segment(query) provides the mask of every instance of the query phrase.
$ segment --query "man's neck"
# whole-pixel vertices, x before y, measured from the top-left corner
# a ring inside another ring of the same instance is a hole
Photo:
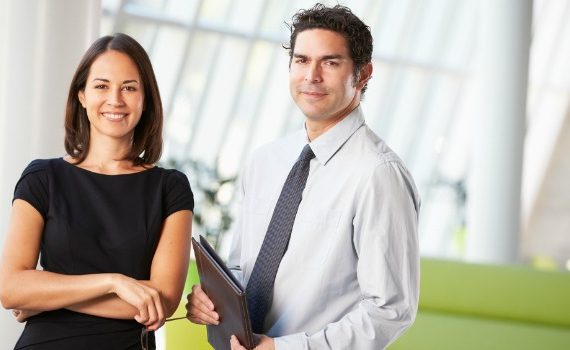
[[[323,120],[316,120],[305,118],[305,127],[307,135],[309,141],[313,141],[320,136],[332,128],[351,114],[358,106],[358,104],[352,108],[344,113],[341,114],[337,117],[332,118]]]

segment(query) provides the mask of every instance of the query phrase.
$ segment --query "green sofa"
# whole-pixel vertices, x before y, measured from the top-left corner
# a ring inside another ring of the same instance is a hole
[[[414,325],[388,349],[393,350],[418,349],[426,350],[465,349],[546,349],[550,350],[563,349],[570,349],[570,274],[562,272],[547,272],[534,270],[526,267],[481,265],[423,258],[421,264],[421,280],[420,309]]]
[[[197,325],[185,320],[178,320],[171,322],[167,322],[165,326],[166,348],[168,350],[210,350],[214,349],[208,343],[207,338],[206,327],[201,325]],[[181,303],[172,318],[183,316],[186,314],[185,306],[186,300],[186,295],[191,289],[192,285],[199,283],[199,278],[195,261],[192,261],[190,265],[186,281],[185,290]]]
[[[422,258],[421,263],[421,278],[420,309],[414,324],[403,336],[390,346],[390,350],[423,350],[518,349],[543,349],[547,350],[570,349],[570,273],[558,272],[545,272],[523,267],[482,265]],[[206,339],[205,327],[194,325],[184,320],[166,324],[166,345],[168,350],[212,350]],[[192,263],[187,284],[187,288],[197,282],[196,266]],[[176,315],[184,315],[184,300]]]

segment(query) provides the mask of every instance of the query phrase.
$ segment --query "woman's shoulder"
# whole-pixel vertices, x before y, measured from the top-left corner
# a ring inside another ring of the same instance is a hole
[[[164,167],[164,166],[160,164],[156,164],[154,165],[148,165],[144,166],[149,170],[152,169],[159,173],[168,178],[186,178],[186,174],[183,172],[175,168],[168,167]]]
[[[33,160],[27,165],[22,174],[22,178],[23,177],[30,174],[41,172],[45,172],[49,169],[56,163],[62,161],[62,158],[53,158],[49,159],[37,159]]]
[[[163,194],[166,205],[166,217],[176,211],[188,209],[193,212],[194,208],[194,197],[187,175],[182,171],[175,169],[171,169],[159,168],[164,175],[163,190]]]
[[[180,191],[187,190],[191,191],[189,180],[186,174],[178,169],[172,168],[164,168],[160,166],[155,166],[157,173],[161,174],[162,182],[167,193],[173,191]]]
[[[189,182],[187,175],[183,172],[179,170],[175,169],[169,169],[165,168],[157,167],[162,173],[165,179],[165,182],[168,188],[173,186],[176,187],[180,186],[185,187],[190,187]]]

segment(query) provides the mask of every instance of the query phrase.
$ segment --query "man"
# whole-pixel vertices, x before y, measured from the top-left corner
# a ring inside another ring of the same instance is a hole
[[[372,39],[369,28],[345,7],[337,5],[331,8],[318,4],[311,9],[298,12],[292,19],[290,44],[290,93],[305,116],[305,129],[258,149],[252,156],[241,177],[242,203],[235,229],[229,265],[240,267],[247,290],[254,331],[263,334],[256,349],[382,349],[395,340],[413,322],[417,310],[419,266],[417,231],[419,197],[411,176],[397,155],[367,127],[359,104],[372,73]],[[218,324],[218,316],[212,303],[199,286],[194,286],[187,303],[188,319],[199,324]],[[308,174],[291,186],[289,178],[301,173],[304,159]],[[278,270],[267,279],[267,266],[274,264],[276,254]],[[235,337],[231,338],[232,349],[244,349]],[[293,218],[286,233],[273,233],[288,225],[287,215]],[[271,250],[284,240],[284,254]],[[293,206],[287,200],[298,192],[300,197]],[[282,239],[273,241],[275,234]],[[269,283],[269,294],[264,288]]]

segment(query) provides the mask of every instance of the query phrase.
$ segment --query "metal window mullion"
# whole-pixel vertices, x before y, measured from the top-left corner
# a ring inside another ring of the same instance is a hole
[[[548,56],[549,58],[547,63],[542,70],[543,74],[538,74],[545,80],[547,80],[551,73],[553,67],[553,63],[558,46],[555,44],[553,44]],[[534,116],[539,108],[540,102],[543,98],[546,93],[545,89],[539,89],[532,112],[527,110],[527,120],[532,115]],[[569,25],[569,21],[560,20],[559,22],[560,24],[556,33],[554,43],[561,43],[563,36],[565,27]],[[570,1],[567,1],[565,7],[564,14],[560,16],[562,19],[570,17]],[[529,78],[530,81],[530,75]]]
[[[246,69],[242,69],[239,78],[237,86],[236,92],[233,97],[233,101],[231,102],[231,106],[229,115],[227,116],[225,125],[231,125],[231,121],[233,120],[232,115],[233,115],[235,119],[235,111],[239,102],[239,98],[243,92],[244,89],[242,88],[245,82],[246,73]],[[247,51],[245,57],[245,63],[246,67],[251,58],[253,51],[253,47],[256,41],[257,36],[263,18],[262,14],[264,13],[267,8],[267,1],[264,1],[260,12],[257,19],[254,32],[252,36],[249,40],[247,46]],[[230,127],[223,128],[223,135],[220,139],[220,141],[217,146],[216,154],[218,154],[223,147],[224,141],[227,140],[227,137],[230,131]],[[266,74],[267,77],[270,74]]]
[[[201,10],[205,0],[201,0],[196,8],[192,21],[186,28],[188,32],[186,40],[183,51],[183,58],[180,63],[179,72],[176,77],[171,90],[173,92],[170,101],[167,102],[164,115],[169,118],[175,102],[178,90],[181,84],[184,73],[187,66],[188,59],[186,59],[190,51],[190,48],[196,32],[196,24]]]
[[[203,95],[199,102],[196,115],[196,119],[193,125],[192,129],[190,133],[190,137],[187,142],[185,148],[185,153],[190,154],[192,146],[196,137],[195,137],[198,130],[204,117],[203,115],[206,98],[205,99]],[[204,88],[204,94],[209,92],[212,83],[212,75],[214,74],[215,70],[210,67],[207,75],[206,84]],[[218,60],[222,44],[224,37],[222,36],[215,46],[213,57],[215,58],[211,61],[215,62]],[[229,6],[226,12],[226,19],[231,14],[231,10],[234,6]],[[232,5],[234,4],[232,1]]]
[[[417,133],[426,129],[422,127],[429,122],[425,117],[427,109],[431,101],[431,96],[433,96],[435,89],[430,88],[434,83],[436,79],[436,72],[432,71],[431,75],[427,84],[427,91],[425,94],[421,104],[422,106],[417,114],[416,123],[417,127],[415,131]],[[453,6],[447,6],[447,16],[443,17],[447,19],[446,25],[442,26],[440,35],[435,34],[436,38],[438,38],[439,45],[435,49],[436,52],[443,52],[446,44],[449,40],[450,31],[447,30],[452,22],[451,17],[452,19],[453,14],[457,15],[457,2],[453,2]],[[414,163],[420,150],[416,147],[410,146],[406,152],[408,156],[406,159],[410,159],[412,164]],[[417,134],[413,139],[418,139]],[[464,78],[459,80],[463,81]],[[436,167],[437,163],[433,166]]]

